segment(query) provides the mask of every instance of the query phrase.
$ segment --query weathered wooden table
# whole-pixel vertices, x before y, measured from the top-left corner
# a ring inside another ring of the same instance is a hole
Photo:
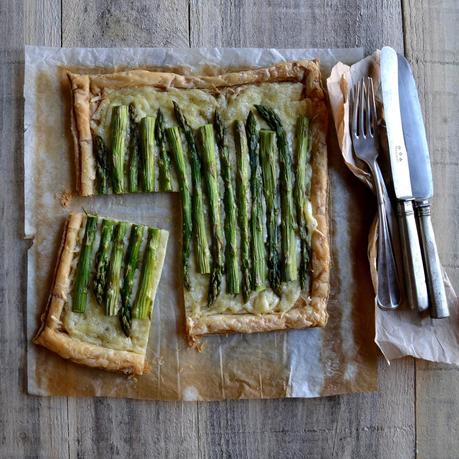
[[[23,167],[22,160],[24,44],[59,46],[150,46],[173,47],[223,46],[246,47],[364,47],[367,53],[386,44],[406,53],[413,65],[421,94],[432,156],[435,182],[434,218],[441,257],[454,286],[459,286],[459,205],[459,167],[458,138],[459,104],[458,73],[459,51],[457,30],[459,7],[457,0],[343,0],[329,1],[273,0],[269,1],[191,0],[129,1],[113,0],[0,0],[0,216],[0,457],[7,457],[280,457],[376,457],[399,458],[418,456],[424,458],[457,457],[459,449],[459,371],[454,368],[406,359],[387,366],[381,358],[379,392],[369,394],[358,394],[310,400],[235,401],[213,403],[163,403],[102,399],[40,398],[25,394],[25,286],[27,242],[23,241]]]

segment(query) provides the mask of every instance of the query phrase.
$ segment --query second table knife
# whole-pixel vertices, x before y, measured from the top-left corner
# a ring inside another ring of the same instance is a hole
[[[422,257],[414,213],[413,204],[414,197],[412,191],[408,158],[403,135],[398,86],[398,59],[396,51],[389,47],[385,47],[381,50],[380,61],[382,94],[389,150],[389,155],[394,189],[398,204],[398,212],[400,220],[401,237],[407,287],[406,289],[408,302],[412,308],[423,311],[429,308],[429,302]]]
[[[401,115],[404,138],[409,160],[410,175],[413,194],[415,201],[415,209],[421,241],[427,284],[431,307],[430,313],[433,318],[444,318],[449,316],[448,305],[442,275],[442,271],[430,216],[430,200],[433,195],[433,184],[430,158],[424,124],[416,86],[410,65],[405,57],[398,55],[398,62],[399,70],[398,75]]]

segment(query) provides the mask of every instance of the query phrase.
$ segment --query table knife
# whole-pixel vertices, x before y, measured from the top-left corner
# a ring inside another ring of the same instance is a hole
[[[414,200],[415,213],[417,220],[421,242],[421,246],[424,262],[427,286],[431,307],[430,311],[433,318],[444,318],[449,316],[448,305],[442,275],[442,270],[438,254],[433,227],[431,221],[430,200],[433,195],[433,184],[430,158],[422,114],[415,81],[409,64],[405,57],[398,55],[398,81],[402,124],[405,143],[407,149],[411,183]]]
[[[381,84],[388,143],[390,164],[395,195],[397,200],[397,210],[399,218],[406,285],[407,300],[411,307],[420,311],[425,311],[429,306],[429,302],[421,250],[414,213],[413,203],[414,197],[412,191],[408,157],[403,135],[398,86],[398,59],[396,51],[390,47],[385,47],[381,49],[380,60]]]

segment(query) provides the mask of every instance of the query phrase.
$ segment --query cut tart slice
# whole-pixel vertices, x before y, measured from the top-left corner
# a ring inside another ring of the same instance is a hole
[[[42,317],[42,324],[33,341],[53,351],[62,357],[87,366],[140,375],[144,372],[151,317],[157,288],[160,278],[166,250],[168,231],[80,213],[70,214],[66,223],[55,272],[55,276],[47,307]]]
[[[270,67],[200,75],[183,75],[167,71],[152,71],[137,69],[113,73],[69,74],[72,102],[72,128],[75,144],[78,192],[82,195],[161,191],[179,191],[182,201],[182,262],[187,331],[191,345],[206,334],[237,332],[245,333],[326,325],[327,317],[326,306],[329,292],[328,179],[326,137],[328,117],[318,61],[282,62]]]

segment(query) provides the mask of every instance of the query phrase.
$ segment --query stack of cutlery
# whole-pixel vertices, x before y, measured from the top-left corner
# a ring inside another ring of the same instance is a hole
[[[430,216],[430,200],[434,194],[430,158],[423,119],[415,82],[408,61],[389,47],[384,47],[380,54],[380,69],[381,91],[384,113],[385,127],[377,124],[376,107],[374,100],[376,90],[371,79],[358,82],[353,89],[351,117],[350,121],[355,156],[366,163],[373,177],[379,207],[378,248],[378,275],[377,304],[384,309],[398,308],[401,288],[405,291],[406,301],[411,308],[421,312],[429,310],[432,318],[447,318],[449,314],[441,267]],[[385,182],[377,160],[381,161],[378,133],[384,135],[383,128],[386,132],[391,179]],[[396,210],[398,225],[394,221],[392,209]]]

